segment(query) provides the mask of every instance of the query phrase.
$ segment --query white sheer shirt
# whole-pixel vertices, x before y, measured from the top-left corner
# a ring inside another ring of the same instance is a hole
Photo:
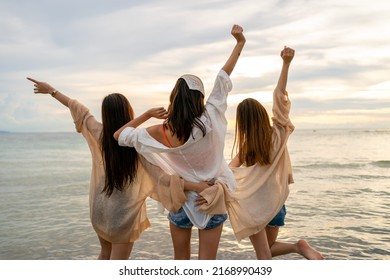
[[[151,163],[160,166],[163,170],[169,174],[176,174],[188,181],[195,182],[219,180],[225,183],[232,192],[236,189],[236,182],[233,173],[229,168],[224,156],[224,144],[227,126],[227,121],[225,115],[227,107],[227,98],[228,94],[232,89],[231,79],[224,70],[220,70],[216,78],[213,89],[205,105],[205,111],[200,118],[206,128],[206,134],[204,137],[201,130],[194,126],[192,134],[184,144],[178,147],[170,148],[161,143],[156,140],[147,132],[146,128],[135,128],[129,127],[123,130],[120,135],[118,141],[119,145],[133,147]],[[205,228],[212,215],[199,212],[194,205],[194,201],[197,193],[189,192],[189,198],[182,207],[193,224],[201,229]]]

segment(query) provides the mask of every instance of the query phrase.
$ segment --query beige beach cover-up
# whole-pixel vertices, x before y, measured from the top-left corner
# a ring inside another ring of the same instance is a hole
[[[294,127],[289,118],[289,113],[291,104],[286,91],[286,96],[281,90],[276,88],[273,93],[273,115],[272,119],[273,125],[273,131],[272,140],[273,150],[271,155],[272,161],[271,165],[261,166],[257,164],[250,166],[243,166],[236,168],[231,168],[237,182],[237,189],[232,193],[220,182],[211,188],[199,193],[209,202],[201,206],[200,210],[207,212],[222,209],[226,207],[233,230],[237,240],[239,241],[262,230],[271,221],[281,208],[287,199],[289,192],[289,184],[293,183],[291,163],[287,146],[287,142],[290,135],[293,131]],[[222,205],[224,200],[226,205]]]
[[[105,174],[99,141],[102,130],[102,124],[95,119],[90,113],[88,109],[76,100],[70,100],[68,106],[74,121],[77,132],[82,133],[88,144],[92,157],[92,168],[90,180],[89,202],[90,210],[90,217],[92,225],[97,234],[107,241],[114,243],[125,243],[132,242],[138,239],[141,233],[151,225],[147,216],[146,205],[146,198],[149,196],[163,204],[165,208],[176,213],[187,199],[184,189],[184,181],[177,176],[169,176],[158,167],[151,164],[140,156],[136,181],[130,185],[122,192],[115,190],[110,197],[106,196],[102,191],[104,187],[105,179]]]

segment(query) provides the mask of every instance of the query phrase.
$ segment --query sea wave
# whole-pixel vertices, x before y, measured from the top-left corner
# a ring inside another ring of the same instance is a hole
[[[371,166],[372,165],[376,167],[385,168],[390,168],[390,160],[378,160],[380,161],[375,161],[371,162]]]
[[[348,163],[342,164],[344,163],[326,162],[317,162],[319,163],[314,163],[303,165],[299,165],[293,166],[298,168],[313,169],[354,169],[359,168],[364,166],[366,164],[358,163]]]
[[[390,168],[390,160],[377,160],[379,161],[365,162],[367,163],[361,162],[342,163],[332,162],[320,162],[312,163],[301,165],[297,165],[293,166],[296,168],[313,169],[356,169],[365,167],[369,165],[372,166],[382,168]]]
[[[365,130],[351,130],[347,133],[352,134],[377,134],[375,135],[382,134],[390,134],[390,129],[367,129]]]

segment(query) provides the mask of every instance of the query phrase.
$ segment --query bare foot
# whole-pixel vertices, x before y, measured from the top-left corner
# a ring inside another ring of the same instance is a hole
[[[311,260],[322,260],[325,258],[319,252],[314,249],[304,240],[300,240],[297,242],[298,252],[298,253],[305,257],[306,259]]]

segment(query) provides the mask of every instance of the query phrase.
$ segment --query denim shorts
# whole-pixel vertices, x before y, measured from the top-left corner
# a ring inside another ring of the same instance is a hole
[[[276,215],[269,223],[268,226],[274,227],[278,227],[286,225],[285,224],[286,209],[285,205],[283,205],[279,212]]]
[[[168,216],[169,221],[176,226],[183,229],[189,229],[193,227],[193,224],[188,217],[183,208],[180,208],[178,212],[176,213],[169,213]],[[207,230],[212,229],[224,223],[227,219],[227,214],[219,214],[217,215],[213,215],[212,217],[204,229]]]

